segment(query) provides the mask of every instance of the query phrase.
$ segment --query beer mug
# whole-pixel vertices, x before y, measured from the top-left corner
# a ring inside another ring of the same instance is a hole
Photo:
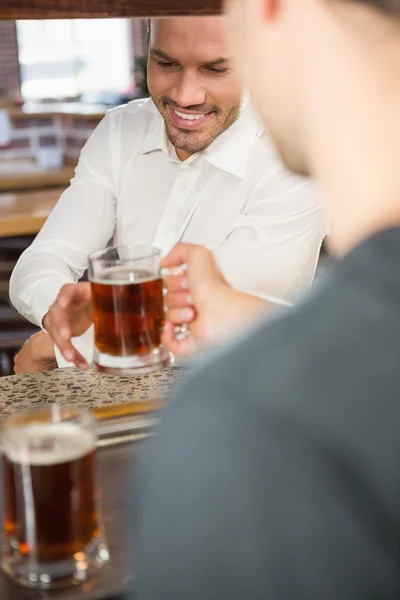
[[[95,446],[96,440],[94,419],[87,410],[66,405],[53,405],[46,407],[23,411],[9,418],[3,426],[3,533],[2,568],[13,580],[22,585],[37,588],[53,588],[83,582],[109,558],[107,547],[103,538],[97,484]]]
[[[168,350],[160,343],[164,320],[163,282],[160,266],[160,251],[150,246],[117,246],[89,255],[89,278],[91,282],[94,328],[94,362],[98,370],[109,374],[120,375],[129,375],[146,372],[165,367],[170,364],[170,356]]]

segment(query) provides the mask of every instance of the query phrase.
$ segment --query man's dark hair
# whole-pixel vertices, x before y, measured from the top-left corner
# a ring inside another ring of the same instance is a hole
[[[365,4],[390,14],[396,15],[400,16],[400,0],[350,0],[353,2]]]

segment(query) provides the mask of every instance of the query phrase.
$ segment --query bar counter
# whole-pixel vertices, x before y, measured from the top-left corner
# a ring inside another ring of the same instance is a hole
[[[105,533],[111,557],[97,575],[81,585],[65,589],[42,591],[23,588],[10,581],[0,570],[0,600],[123,600],[133,600],[130,592],[134,583],[134,565],[131,536],[132,528],[132,516],[136,495],[136,464],[144,436],[137,436],[133,442],[128,436],[108,444],[100,444],[98,448],[99,486],[102,499]],[[0,378],[0,422],[17,410],[55,402],[87,406],[94,410],[97,419],[113,418],[112,412],[121,414],[125,408],[131,417],[135,412],[139,415],[157,409],[181,381],[186,369],[175,367],[147,374],[130,377],[116,377],[97,373],[93,368],[84,372],[74,368],[58,369],[54,371]],[[0,489],[0,522],[2,519],[2,494]],[[0,487],[2,479],[2,464],[0,460]]]
[[[127,404],[137,401],[156,400],[169,395],[180,382],[184,375],[184,369],[175,367],[147,374],[130,377],[118,377],[105,375],[97,372],[92,368],[85,372],[75,368],[58,369],[50,372],[10,376],[0,378],[0,421],[19,409],[33,407],[54,402],[63,403],[69,403],[86,406],[93,408],[104,408],[118,404]]]

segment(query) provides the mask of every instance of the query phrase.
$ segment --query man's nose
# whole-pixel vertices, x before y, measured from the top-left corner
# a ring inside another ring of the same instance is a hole
[[[177,80],[170,94],[171,99],[183,108],[204,104],[206,100],[206,92],[199,81],[195,74],[185,72],[180,75],[178,82]]]

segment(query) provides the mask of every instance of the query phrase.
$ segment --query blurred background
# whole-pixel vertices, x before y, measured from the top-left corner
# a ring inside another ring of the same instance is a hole
[[[81,148],[108,108],[148,95],[146,75],[148,33],[146,19],[80,19],[72,20],[0,21],[0,375],[12,374],[14,354],[26,339],[37,330],[10,306],[8,298],[8,282],[14,265],[22,251],[28,246],[45,221],[63,190],[69,185]]]

